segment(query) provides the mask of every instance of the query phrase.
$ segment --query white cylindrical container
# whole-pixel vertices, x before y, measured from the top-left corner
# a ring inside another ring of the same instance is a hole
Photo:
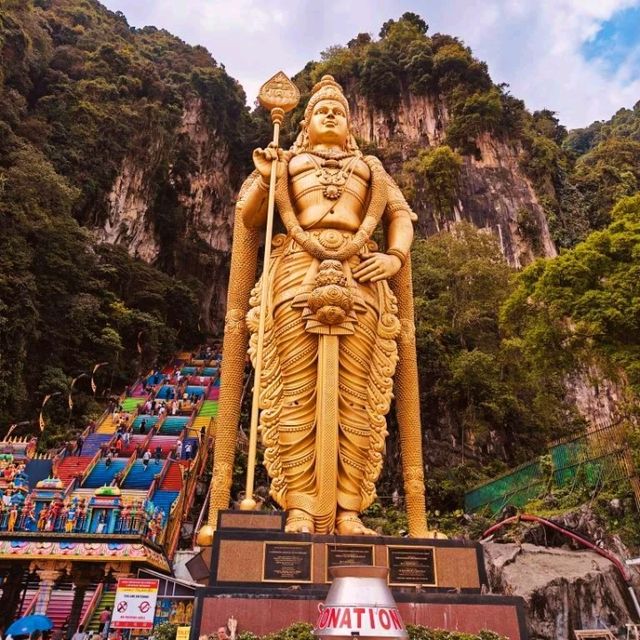
[[[395,638],[407,640],[408,635],[386,580],[388,572],[387,567],[357,566],[342,566],[330,568],[333,581],[324,604],[319,607],[319,614],[314,630],[314,635],[334,639],[342,638],[352,640],[354,638],[383,639]]]

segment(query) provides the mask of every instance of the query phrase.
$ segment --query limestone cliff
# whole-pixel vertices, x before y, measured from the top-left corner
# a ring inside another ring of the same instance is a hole
[[[437,232],[450,221],[466,220],[495,234],[508,263],[518,268],[531,262],[535,256],[556,256],[556,250],[543,209],[531,184],[518,163],[522,151],[520,143],[497,139],[486,133],[475,141],[480,152],[478,157],[465,156],[460,181],[459,197],[452,220],[441,221],[428,207],[417,211],[420,219],[418,225],[419,231],[426,235]],[[398,171],[400,164],[423,148],[438,145],[444,141],[449,116],[443,99],[429,96],[420,96],[407,93],[393,112],[387,113],[373,108],[361,95],[351,95],[351,114],[354,130],[360,139],[382,150],[389,158],[390,170]]]
[[[153,264],[163,261],[161,266],[180,277],[196,277],[204,283],[204,293],[201,303],[201,325],[214,333],[220,331],[226,292],[235,189],[227,144],[207,120],[202,99],[193,98],[186,101],[179,124],[172,136],[156,137],[150,133],[153,144],[142,152],[137,151],[125,157],[107,199],[107,214],[104,226],[97,228],[95,234],[100,241],[124,245],[131,255]],[[167,209],[172,207],[180,213],[168,218]],[[169,191],[170,197],[159,198],[159,194]]]

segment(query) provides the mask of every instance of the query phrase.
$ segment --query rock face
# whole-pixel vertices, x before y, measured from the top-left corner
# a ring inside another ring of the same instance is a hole
[[[152,191],[149,173],[150,167],[141,162],[139,158],[131,156],[126,158],[109,194],[107,208],[108,214],[104,227],[96,229],[96,237],[103,242],[124,245],[132,256],[138,257],[147,262],[154,263],[160,253],[153,222],[147,216],[152,196]]]
[[[214,333],[222,334],[224,311],[227,294],[228,266],[231,249],[236,187],[232,179],[228,146],[222,143],[206,122],[202,101],[198,99],[186,104],[179,133],[187,138],[193,151],[191,159],[193,170],[187,175],[186,188],[179,190],[178,199],[185,214],[185,235],[194,245],[202,248],[202,254],[195,261],[193,255],[182,263],[176,264],[176,272],[180,275],[194,274],[207,284],[202,302],[202,316],[204,324]]]
[[[95,234],[99,241],[123,245],[131,255],[155,264],[163,257],[163,267],[181,277],[195,276],[205,283],[205,293],[201,302],[202,326],[215,333],[221,332],[228,275],[228,259],[230,252],[236,189],[231,176],[229,150],[207,123],[203,104],[199,98],[186,101],[179,126],[172,137],[156,140],[143,156],[131,155],[124,160],[107,199],[107,218],[103,227],[96,229]],[[164,218],[165,204],[158,201],[158,192],[170,191],[181,214],[173,222],[174,228],[161,228],[156,221]]]
[[[588,424],[589,431],[596,430],[619,422],[623,419],[628,419],[626,408],[631,404],[630,391],[623,378],[619,381],[612,381],[597,365],[593,364],[577,371],[567,378],[566,383],[568,398]]]
[[[487,571],[491,590],[498,593],[520,596],[525,600],[530,640],[573,640],[575,629],[600,629],[607,628],[617,633],[632,619],[629,608],[631,604],[624,584],[619,574],[611,562],[591,551],[583,551],[537,546],[529,543],[515,544],[485,543],[484,548]]]
[[[515,267],[521,267],[531,262],[535,256],[555,256],[557,252],[550,234],[546,217],[531,184],[520,167],[519,160],[521,150],[518,145],[496,139],[487,134],[476,141],[481,157],[465,156],[461,173],[459,199],[451,220],[440,221],[433,211],[419,211],[419,231],[425,235],[435,233],[453,221],[466,220],[496,235],[506,259]],[[360,139],[383,150],[392,158],[390,170],[399,169],[402,162],[422,148],[438,145],[444,141],[448,119],[446,107],[442,99],[408,94],[404,96],[395,112],[391,115],[375,109],[362,97],[357,95],[351,100],[351,116],[354,130]]]

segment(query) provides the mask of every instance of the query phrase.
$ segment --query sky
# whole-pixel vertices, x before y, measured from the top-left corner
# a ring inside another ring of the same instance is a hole
[[[239,80],[252,104],[261,84],[280,69],[291,76],[301,70],[308,61],[319,59],[321,51],[333,45],[346,43],[358,33],[367,32],[377,36],[384,21],[412,10],[422,16],[429,25],[429,33],[447,33],[461,38],[481,60],[486,61],[494,82],[509,84],[512,95],[525,101],[530,110],[546,108],[556,111],[562,123],[571,128],[585,126],[596,120],[607,120],[621,107],[631,107],[640,100],[640,0],[288,0],[100,0],[108,9],[122,11],[132,26],[153,25],[167,30],[189,43],[204,45],[233,77]]]

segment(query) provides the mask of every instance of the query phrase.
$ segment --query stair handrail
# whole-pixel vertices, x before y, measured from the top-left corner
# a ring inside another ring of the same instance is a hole
[[[154,476],[154,479],[148,491],[147,498],[149,501],[157,489],[159,489],[167,474],[171,461],[169,458],[165,459],[161,469],[159,473]]]
[[[146,438],[141,443],[144,448],[147,449],[152,438],[156,434],[159,429],[159,425],[164,420],[161,418],[150,428]]]
[[[98,449],[89,463],[82,474],[80,478],[80,484],[83,484],[84,482],[91,473],[102,457],[102,444]]]
[[[35,608],[36,603],[37,603],[41,588],[39,587],[35,592],[33,597],[29,604],[23,612],[20,617],[25,617],[30,614]]]
[[[79,626],[83,626],[84,629],[86,629],[94,613],[98,603],[100,601],[104,587],[104,583],[100,582],[97,586],[96,589],[89,602],[86,609],[79,622]]]
[[[122,485],[125,481],[127,476],[131,469],[134,465],[138,455],[137,447],[131,454],[127,463],[121,472],[122,474],[120,481]]]
[[[210,491],[206,491],[205,498],[197,520],[196,525],[193,531],[193,538],[192,545],[196,546],[197,535],[200,529],[206,513],[208,515],[208,510]]]
[[[184,511],[185,495],[186,491],[182,490],[177,499],[167,515],[168,521],[164,539],[169,542],[165,545],[166,552],[169,559],[172,559],[176,549],[179,534],[182,523],[182,516]],[[171,517],[175,511],[176,516]]]

